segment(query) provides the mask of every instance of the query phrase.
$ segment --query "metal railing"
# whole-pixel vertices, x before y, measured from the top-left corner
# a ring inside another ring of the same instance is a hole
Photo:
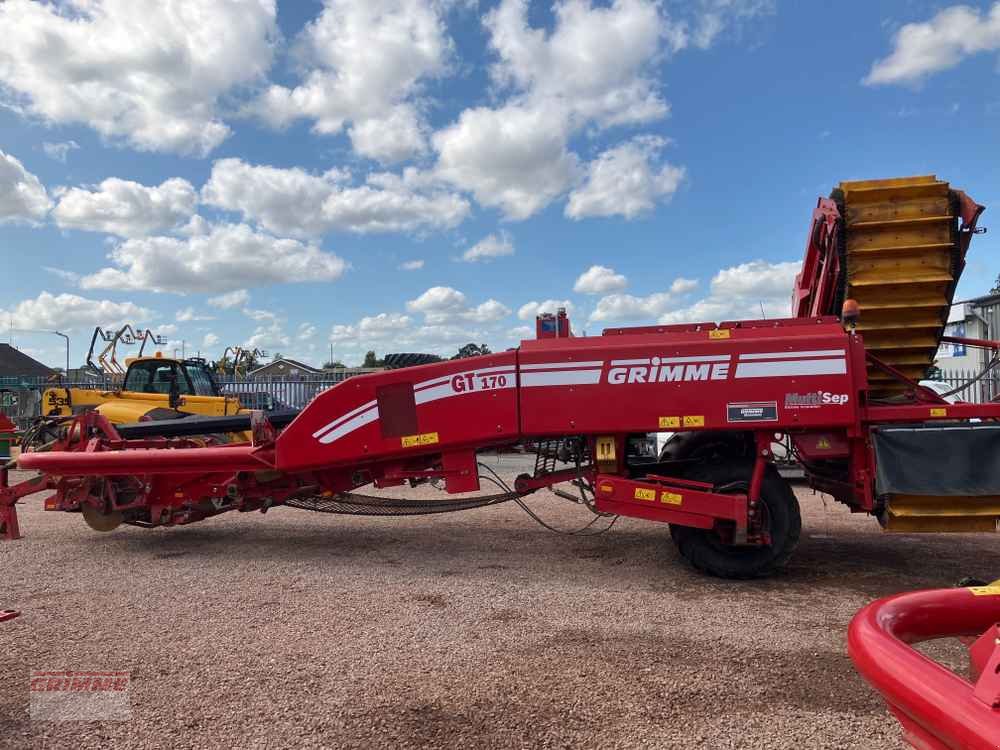
[[[960,388],[953,396],[959,400],[970,403],[987,403],[1000,396],[1000,374],[992,370],[979,380],[971,383],[982,370],[976,369],[966,370],[948,370],[937,375],[933,380],[947,384],[949,390]]]

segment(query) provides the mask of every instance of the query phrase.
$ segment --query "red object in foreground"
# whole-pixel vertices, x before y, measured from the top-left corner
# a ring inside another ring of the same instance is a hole
[[[902,725],[904,738],[914,747],[924,750],[986,750],[1000,747],[1000,644],[996,622],[1000,622],[1000,586],[920,591],[892,596],[869,604],[852,619],[848,634],[848,652],[859,672],[886,700],[890,709]],[[932,639],[964,636],[979,637],[970,648],[972,671],[975,683],[969,682],[915,650],[911,645]]]
[[[17,617],[21,614],[20,611],[14,610],[0,610],[0,622],[11,620]]]

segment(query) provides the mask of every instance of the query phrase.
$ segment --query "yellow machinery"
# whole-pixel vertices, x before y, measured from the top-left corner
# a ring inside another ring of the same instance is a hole
[[[889,179],[842,182],[834,195],[842,209],[846,232],[847,298],[856,300],[862,312],[856,329],[863,334],[867,349],[881,360],[913,380],[924,378],[935,357],[962,266],[967,242],[959,233],[962,194],[932,175]],[[869,379],[878,395],[886,396],[903,391],[905,385],[879,369],[869,367]]]
[[[241,408],[238,398],[222,395],[205,361],[194,359],[180,360],[162,357],[158,354],[151,357],[140,357],[127,360],[128,367],[120,390],[106,391],[93,389],[56,387],[47,389],[43,394],[42,414],[46,416],[67,416],[86,410],[95,409],[115,424],[176,418],[189,414],[209,416],[226,416],[238,414]]]

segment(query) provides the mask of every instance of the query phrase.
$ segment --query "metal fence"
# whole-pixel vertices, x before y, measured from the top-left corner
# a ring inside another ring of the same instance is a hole
[[[933,379],[947,385],[949,391],[958,389],[954,394],[954,398],[969,403],[984,403],[989,402],[1000,396],[1000,375],[992,370],[983,377],[972,382],[982,370],[974,369],[967,370],[950,370],[941,374]]]

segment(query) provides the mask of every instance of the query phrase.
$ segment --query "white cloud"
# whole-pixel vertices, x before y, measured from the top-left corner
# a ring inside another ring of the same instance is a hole
[[[299,327],[297,335],[297,339],[301,341],[307,341],[313,338],[317,332],[317,327],[309,323],[302,323]]]
[[[207,204],[239,213],[271,232],[300,237],[317,236],[336,229],[357,232],[401,232],[455,227],[466,218],[470,210],[468,201],[434,184],[433,180],[412,168],[405,169],[403,174],[376,173],[368,174],[365,185],[349,186],[349,174],[335,168],[319,176],[300,169],[250,165],[239,159],[223,159],[215,162],[210,178],[202,190],[202,198]]]
[[[220,338],[214,333],[210,332],[206,333],[202,341],[202,347],[207,349],[216,346],[220,342]]]
[[[426,262],[422,259],[413,259],[415,260],[406,261],[400,264],[399,269],[406,271],[413,271],[422,269]]]
[[[196,311],[194,307],[189,306],[179,309],[175,314],[175,319],[179,322],[188,322],[214,320],[212,316],[202,314]]]
[[[610,294],[600,299],[590,317],[590,321],[651,321],[675,308],[685,295],[697,286],[697,281],[684,278],[677,278],[672,283],[668,291],[655,293],[645,296],[638,296],[627,294]]]
[[[574,285],[573,290],[578,293],[591,294],[604,294],[623,290],[627,285],[627,279],[624,275],[616,273],[612,268],[600,265],[593,265],[578,277]]]
[[[34,223],[44,217],[51,207],[51,202],[44,187],[35,175],[27,171],[18,159],[0,150],[0,224],[11,222],[21,222]],[[0,5],[0,14],[4,6]]]
[[[658,322],[666,324],[692,322],[720,322],[724,320],[760,319],[762,314],[768,318],[782,318],[791,315],[791,293],[796,275],[802,266],[799,261],[772,263],[761,260],[756,260],[720,270],[712,279],[708,296],[684,308],[671,310],[661,315]]]
[[[373,316],[362,317],[357,326],[358,335],[364,340],[371,340],[376,341],[391,338],[394,334],[408,330],[412,323],[412,319],[408,316],[398,313],[380,313]]]
[[[451,287],[437,286],[428,289],[416,299],[407,302],[407,308],[410,312],[423,313],[426,324],[435,325],[445,325],[459,321],[465,321],[477,323],[490,323],[498,321],[510,314],[511,310],[495,299],[489,299],[475,307],[469,305],[465,294]]]
[[[685,168],[666,164],[653,166],[667,141],[655,136],[638,137],[604,152],[588,165],[586,183],[571,193],[564,214],[575,219],[620,215],[628,219],[650,212],[658,201],[668,201],[677,190],[685,176]]]
[[[462,254],[461,260],[468,262],[490,261],[499,257],[512,255],[516,252],[510,236],[503,232],[498,236],[494,234],[488,235]]]
[[[217,0],[183,0],[167,3],[156,0],[77,0],[67,5],[11,0],[0,4],[0,83],[5,91],[6,106],[52,123],[83,123],[109,139],[123,141],[141,150],[206,154],[226,138],[231,130],[219,117],[219,100],[237,87],[257,81],[270,67],[277,30],[275,0],[224,3]]]
[[[572,317],[575,311],[575,307],[571,301],[567,300],[556,300],[551,299],[540,302],[534,301],[526,303],[519,308],[517,314],[519,319],[527,321],[533,321],[539,314],[546,313],[555,314],[559,308],[564,308],[569,316]]]
[[[250,297],[249,292],[245,289],[238,289],[231,292],[209,298],[207,301],[208,305],[221,309],[230,309],[236,307],[245,306],[249,301]]]
[[[55,295],[43,290],[36,298],[23,300],[10,309],[0,310],[0,319],[6,324],[13,321],[13,327],[52,330],[70,330],[96,326],[108,328],[117,328],[125,324],[136,324],[150,319],[153,314],[150,310],[130,302],[88,299],[74,294],[63,294]]]
[[[84,288],[134,289],[152,291],[217,293],[276,283],[333,281],[341,277],[348,266],[343,259],[316,246],[289,239],[281,239],[257,232],[245,225],[216,225],[207,235],[179,238],[162,236],[128,240],[114,247],[109,255],[113,265],[83,278],[80,285]]]
[[[280,322],[276,321],[269,325],[256,327],[253,334],[248,338],[244,344],[244,348],[253,349],[272,350],[280,348],[287,348],[292,344],[291,339],[284,330],[283,326]]]
[[[688,7],[694,11],[695,17],[691,23],[685,24],[685,33],[691,44],[700,49],[706,49],[730,26],[735,27],[738,32],[749,19],[764,15],[773,15],[776,11],[776,0],[701,0],[697,5],[693,3]]]
[[[176,324],[170,323],[172,324],[163,324],[155,327],[155,334],[159,336],[161,335],[167,337],[175,336],[179,329]]]
[[[244,315],[258,322],[268,321],[272,323],[279,321],[279,315],[275,312],[270,310],[260,309],[244,308],[242,311]]]
[[[487,15],[484,22],[491,34],[491,45],[501,59],[491,70],[495,80],[524,92],[536,102],[546,101],[557,105],[579,120],[594,120],[602,126],[627,123],[642,123],[663,117],[669,109],[658,90],[652,65],[660,53],[663,41],[670,35],[671,24],[661,13],[657,3],[649,0],[614,0],[609,7],[594,6],[589,0],[564,0],[554,6],[555,25],[551,34],[528,25],[528,0],[503,0],[498,7]]]
[[[42,270],[43,270],[56,276],[69,284],[75,285],[79,283],[80,278],[80,274],[69,270],[46,266],[42,266]]]
[[[172,231],[191,219],[197,203],[197,193],[189,181],[179,178],[168,179],[158,186],[147,186],[131,181],[109,177],[91,190],[77,187],[55,191],[59,201],[52,213],[59,228],[109,233],[125,237],[138,237],[161,231]]]
[[[340,132],[348,121],[354,123],[348,133],[358,154],[385,161],[396,161],[420,154],[426,147],[420,115],[410,100],[419,100],[422,82],[445,74],[452,47],[443,18],[443,3],[414,0],[326,0],[322,13],[302,31],[295,46],[306,70],[302,83],[292,88],[272,84],[251,109],[277,128],[301,118],[312,119],[317,133],[332,134]]]
[[[570,188],[578,176],[578,158],[567,149],[568,129],[563,114],[543,107],[535,108],[510,105],[496,110],[482,107],[464,110],[456,123],[436,133],[432,139],[439,154],[436,172],[455,185],[472,193],[480,204],[501,209],[509,219],[527,219]]]
[[[534,338],[536,333],[535,328],[526,325],[511,328],[506,332],[507,338],[517,341]]]
[[[676,30],[653,0],[616,0],[608,7],[595,6],[588,0],[565,0],[555,5],[555,25],[551,32],[529,26],[527,0],[504,0],[483,19],[498,60],[490,71],[496,84],[513,95],[497,109],[481,107],[464,110],[455,123],[436,133],[432,140],[438,154],[437,173],[462,189],[472,192],[481,205],[499,208],[507,218],[523,221],[569,190],[581,176],[578,157],[567,148],[570,136],[590,125],[603,128],[624,124],[641,124],[664,117],[669,109],[658,90],[653,65],[668,48],[676,48]]]
[[[43,142],[42,147],[43,151],[49,158],[62,163],[66,163],[69,151],[81,148],[73,139],[65,142]]]
[[[964,5],[956,5],[941,10],[928,21],[903,25],[893,38],[893,50],[888,57],[876,61],[863,81],[867,85],[890,84],[917,84],[932,74],[955,67],[968,56],[1000,50],[1000,2],[995,2],[988,13],[981,14],[978,9]]]

